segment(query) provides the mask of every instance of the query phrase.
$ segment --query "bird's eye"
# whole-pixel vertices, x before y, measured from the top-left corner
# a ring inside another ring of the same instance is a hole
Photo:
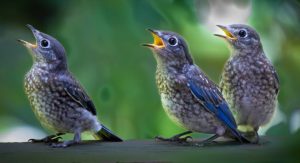
[[[172,37],[168,39],[168,43],[172,46],[176,46],[178,43],[177,39],[174,37]]]
[[[247,32],[244,30],[240,30],[238,34],[240,37],[245,38],[247,36]]]
[[[40,44],[41,44],[42,47],[45,48],[49,47],[49,41],[44,39],[43,39]]]

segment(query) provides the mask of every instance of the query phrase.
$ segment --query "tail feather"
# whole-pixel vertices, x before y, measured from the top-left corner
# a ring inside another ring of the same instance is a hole
[[[252,141],[248,139],[248,138],[241,134],[240,133],[240,137],[241,143],[252,143]]]
[[[247,139],[249,143],[254,144],[258,144],[259,142],[259,136],[257,132],[258,131],[253,131],[251,132],[240,132],[240,134],[241,134],[243,138]]]
[[[99,140],[101,140],[113,142],[122,142],[123,140],[114,134],[113,133],[113,132],[108,129],[108,128],[103,125],[102,126],[101,130],[97,131],[99,132],[94,133],[94,137]]]
[[[230,128],[231,134],[235,137],[233,138],[237,140],[241,143],[251,143],[251,141],[240,132],[236,129],[234,129]]]

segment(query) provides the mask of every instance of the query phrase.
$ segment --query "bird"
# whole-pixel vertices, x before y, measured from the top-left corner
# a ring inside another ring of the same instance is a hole
[[[77,144],[81,142],[81,132],[92,132],[94,137],[97,139],[105,141],[119,142],[123,140],[117,136],[100,122],[97,118],[96,109],[91,99],[84,89],[71,73],[68,68],[65,49],[61,43],[53,37],[36,29],[31,25],[26,25],[32,32],[36,40],[36,45],[20,39],[18,41],[28,49],[33,59],[33,64],[31,68],[25,76],[24,85],[25,91],[35,115],[43,127],[55,132],[56,134],[48,136],[42,139],[30,139],[31,142],[45,142],[53,147],[62,148]],[[73,140],[63,141],[59,141],[61,135],[66,133],[73,133],[74,137]]]
[[[144,46],[149,47],[152,51],[157,64],[156,71],[156,83],[163,108],[170,119],[187,131],[176,135],[169,138],[164,138],[159,136],[155,137],[159,140],[174,142],[185,142],[192,137],[184,135],[187,135],[194,132],[205,133],[214,135],[207,139],[195,144],[200,146],[212,143],[216,139],[222,136],[235,139],[241,142],[247,142],[240,134],[237,129],[237,126],[233,116],[228,107],[227,103],[224,99],[217,85],[195,64],[189,51],[188,46],[184,38],[176,32],[148,29],[152,34],[154,41],[153,43],[141,44]]]
[[[244,24],[234,24],[226,26],[217,25],[224,33],[224,35],[216,34],[215,35],[224,39],[229,43],[229,47],[231,51],[231,55],[225,64],[221,77],[220,86],[222,94],[229,104],[231,111],[232,111],[237,122],[238,128],[241,132],[246,137],[254,143],[259,143],[259,138],[258,131],[260,127],[267,124],[271,119],[274,113],[277,103],[277,99],[279,91],[279,77],[271,62],[265,54],[263,48],[259,35],[254,28]]]

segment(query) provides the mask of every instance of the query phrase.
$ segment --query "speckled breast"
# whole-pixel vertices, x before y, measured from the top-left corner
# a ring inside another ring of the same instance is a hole
[[[270,121],[275,109],[276,102],[277,96],[275,88],[275,79],[269,67],[261,62],[251,63],[247,62],[239,63],[232,62],[228,62],[223,73],[221,82],[222,92],[225,98],[231,107],[233,113],[236,119],[238,124],[249,124],[255,127],[265,124]]]
[[[51,80],[51,75],[47,73],[40,70],[32,69],[25,77],[25,91],[28,97],[34,113],[44,127],[59,132],[72,132],[72,127],[73,123],[69,123],[66,121],[68,116],[72,115],[72,108],[78,107],[78,103],[67,102],[71,100],[67,95],[62,86],[56,83]]]
[[[212,114],[205,110],[202,106],[193,96],[188,88],[185,84],[178,83],[174,78],[170,76],[162,75],[158,73],[156,76],[158,89],[160,94],[161,98],[162,105],[165,111],[170,118],[172,120],[180,126],[187,129],[192,131],[212,134],[215,133],[216,127],[222,125]]]

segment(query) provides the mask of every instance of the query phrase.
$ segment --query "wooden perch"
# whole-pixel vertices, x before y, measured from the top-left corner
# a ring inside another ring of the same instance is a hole
[[[32,144],[34,143],[0,143],[0,162],[9,163],[15,163],[19,162],[23,163],[28,162],[32,163],[37,162],[49,163],[66,162],[78,163],[97,162],[180,162],[192,161],[199,162],[258,162],[256,161],[263,162],[283,162],[292,159],[296,159],[296,157],[291,157],[287,151],[280,145],[279,140],[263,138],[260,145],[255,145],[247,144],[241,145],[236,142],[221,142],[203,147],[195,147],[195,146],[150,140],[134,140],[117,143],[113,143],[94,141],[85,141],[81,144],[62,149],[52,148],[42,143]],[[197,142],[201,140],[193,140]]]

